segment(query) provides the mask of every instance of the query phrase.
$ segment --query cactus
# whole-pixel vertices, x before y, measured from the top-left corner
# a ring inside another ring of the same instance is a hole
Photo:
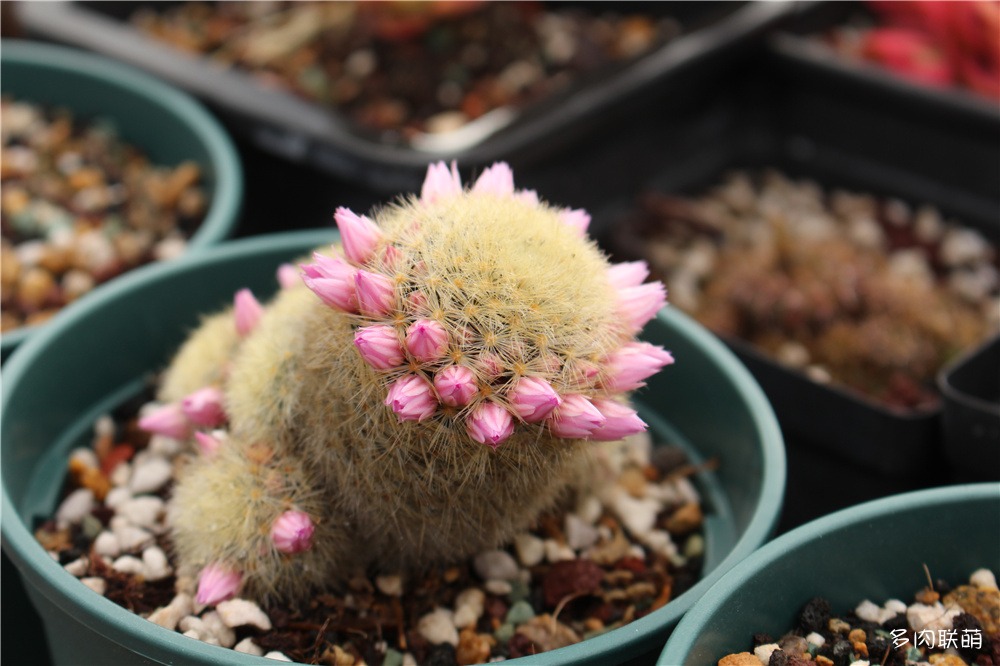
[[[296,286],[282,267],[283,290],[263,309],[247,292],[240,292],[231,311],[207,319],[182,348],[168,370],[160,399],[165,406],[143,419],[144,428],[193,439],[199,451],[179,474],[168,514],[180,570],[193,577],[200,573],[199,600],[210,604],[235,593],[267,601],[303,599],[309,591],[341,584],[360,571],[407,572],[455,560],[507,543],[586,478],[593,441],[615,440],[646,429],[624,395],[673,360],[668,352],[633,337],[666,301],[662,283],[643,283],[649,272],[641,262],[611,265],[586,234],[588,214],[543,204],[533,191],[515,190],[510,168],[501,162],[485,170],[471,187],[463,188],[454,165],[432,164],[420,194],[374,212],[372,220],[341,207],[335,216],[343,241],[301,265],[301,284]],[[225,429],[216,410],[216,398],[224,407]]]

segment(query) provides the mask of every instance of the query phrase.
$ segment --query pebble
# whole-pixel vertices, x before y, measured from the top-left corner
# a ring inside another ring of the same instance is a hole
[[[167,577],[172,573],[172,569],[163,550],[157,546],[152,546],[144,550],[142,556],[142,561],[145,569],[144,574],[147,580],[154,581],[161,580]]]
[[[403,581],[401,575],[395,574],[393,575],[382,575],[376,577],[375,582],[377,589],[387,596],[398,597],[402,596],[403,590]]]
[[[193,610],[192,598],[189,594],[183,593],[178,593],[171,601],[168,605],[158,608],[151,613],[147,619],[154,623],[171,631],[175,629],[179,621],[184,617],[191,614]]]
[[[420,618],[417,625],[418,632],[432,645],[447,643],[457,647],[459,636],[453,618],[453,613],[445,609],[438,608]]]
[[[575,513],[583,520],[592,525],[597,523],[603,513],[604,508],[599,498],[594,495],[590,494],[583,497],[578,503]]]
[[[817,632],[812,632],[805,637],[806,642],[821,648],[825,644],[826,640],[822,635]]]
[[[656,520],[657,515],[662,508],[660,502],[654,499],[648,498],[637,499],[632,497],[619,488],[615,488],[612,492],[608,505],[630,533],[637,537],[644,535],[652,530]]]
[[[248,637],[237,643],[233,646],[234,651],[255,656],[263,656],[264,654],[263,650],[257,644],[253,642],[252,638]]]
[[[529,621],[535,617],[535,613],[530,603],[526,601],[518,601],[509,608],[504,622],[517,626]]]
[[[68,563],[63,568],[69,573],[78,578],[82,577],[86,572],[89,566],[89,560],[85,557],[81,557]]]
[[[132,472],[129,482],[129,488],[133,494],[153,493],[161,489],[173,476],[173,465],[164,458],[157,456],[151,456],[140,463],[136,465]]]
[[[592,524],[572,513],[568,513],[565,519],[564,530],[567,542],[567,546],[577,551],[581,551],[595,544],[598,538],[598,533],[596,528]]]
[[[55,516],[58,529],[63,529],[71,525],[79,523],[85,515],[89,514],[95,506],[95,502],[94,493],[90,490],[83,487],[72,492],[63,500],[58,509]]]
[[[718,666],[761,666],[761,661],[755,656],[748,652],[729,654],[718,661]]]
[[[123,516],[136,526],[150,528],[155,526],[164,507],[164,502],[161,498],[153,496],[139,496],[123,502],[117,509],[117,514]]]
[[[474,558],[474,566],[476,573],[484,580],[513,580],[517,578],[519,569],[517,563],[509,553],[499,550],[482,552]]]
[[[134,552],[140,550],[153,541],[153,536],[148,530],[129,524],[116,526],[112,525],[113,532],[119,543],[122,552]]]
[[[128,488],[120,486],[118,486],[111,489],[105,498],[105,505],[109,508],[113,509],[117,512],[118,508],[123,505],[131,499],[132,499],[132,495]],[[119,468],[123,466],[125,465],[119,465]]]
[[[553,539],[547,539],[543,542],[545,553],[545,558],[548,562],[553,563],[564,561],[572,560],[576,559],[576,555],[570,547]]]
[[[499,596],[505,596],[511,593],[512,589],[513,589],[511,583],[505,580],[494,580],[485,581],[484,588],[489,593]]]
[[[153,453],[168,459],[174,457],[180,453],[182,449],[182,442],[174,438],[163,436],[165,435],[153,434],[150,439],[147,450]]]
[[[92,449],[83,447],[78,447],[71,452],[69,458],[69,463],[77,462],[77,463],[90,468],[99,468],[100,464],[96,455]]]
[[[460,633],[459,640],[455,653],[456,661],[460,664],[479,664],[488,662],[494,641],[489,635],[479,634],[475,632],[474,628],[468,628]]]
[[[142,560],[130,555],[125,555],[118,558],[113,562],[112,567],[115,571],[122,573],[133,575],[144,575],[145,571],[145,567]]]
[[[106,591],[106,581],[100,577],[85,577],[80,579],[80,582],[98,594],[103,596]]]
[[[569,627],[558,621],[548,614],[544,614],[534,618],[517,628],[516,633],[523,635],[536,644],[542,652],[555,649],[580,642],[582,638]]]
[[[757,646],[754,650],[754,655],[760,660],[761,664],[767,665],[773,652],[780,649],[779,645],[776,643],[770,643]]]
[[[906,613],[907,620],[911,628],[916,632],[927,630],[937,631],[951,629],[954,619],[964,611],[959,607],[952,607],[947,609],[940,601],[932,605],[916,603],[909,606]]]
[[[970,585],[981,588],[994,589],[998,588],[996,577],[989,569],[982,568],[977,570],[971,574],[969,581]]]
[[[459,593],[455,601],[455,612],[453,618],[454,625],[461,629],[475,625],[484,612],[485,602],[485,595],[481,589],[477,588],[469,588]]]
[[[270,619],[256,603],[245,599],[237,598],[224,601],[216,605],[216,609],[223,623],[230,628],[249,625],[264,630],[270,630],[272,626]]]
[[[676,535],[684,535],[700,527],[703,519],[703,515],[699,503],[695,502],[688,502],[680,507],[669,517],[664,525],[669,533]]]
[[[132,471],[132,465],[127,461],[118,464],[111,473],[109,479],[113,485],[127,490],[131,477]]]
[[[514,537],[513,543],[515,551],[522,566],[527,567],[532,567],[539,563],[544,559],[545,553],[544,541],[540,538],[529,533],[521,533]]]

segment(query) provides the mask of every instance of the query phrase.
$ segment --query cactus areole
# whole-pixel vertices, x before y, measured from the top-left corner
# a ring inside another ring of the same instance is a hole
[[[454,164],[432,164],[420,194],[362,216],[342,207],[334,214],[342,241],[301,262],[299,283],[281,266],[283,290],[266,305],[242,289],[229,310],[207,318],[182,347],[165,373],[158,398],[165,406],[143,422],[148,429],[191,441],[191,458],[179,474],[168,513],[180,570],[198,583],[200,598],[213,603],[235,594],[270,601],[304,601],[311,592],[340,585],[359,572],[406,572],[456,560],[507,543],[592,474],[591,441],[620,439],[646,428],[624,395],[674,360],[668,352],[634,337],[665,303],[665,288],[658,282],[643,283],[649,272],[641,262],[611,265],[586,233],[588,213],[546,205],[533,191],[515,190],[511,169],[501,162],[486,169],[470,187],[463,187]]]

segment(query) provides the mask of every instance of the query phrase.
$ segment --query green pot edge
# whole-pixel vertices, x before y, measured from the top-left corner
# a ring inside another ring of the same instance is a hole
[[[721,341],[680,311],[667,306],[657,316],[683,334],[697,339],[707,354],[732,378],[734,384],[743,394],[754,417],[762,446],[763,477],[760,498],[745,531],[721,563],[689,590],[659,610],[620,629],[558,650],[504,662],[518,664],[604,664],[621,650],[658,640],[658,635],[670,629],[723,574],[766,542],[777,522],[784,491],[786,472],[783,438],[773,410],[753,377]],[[112,623],[118,633],[141,636],[165,650],[188,654],[199,663],[274,664],[273,660],[236,653],[191,640],[175,632],[153,630],[151,623],[102,597],[98,599],[44,552],[13,508],[4,485],[0,526],[3,547],[19,569],[29,568],[48,583],[49,588],[37,590],[98,633],[107,636],[100,628]],[[127,277],[106,284],[103,291],[69,305],[52,320],[69,324],[97,305],[117,299],[121,292],[133,290],[205,263],[272,250],[301,251],[333,241],[336,232],[326,229],[269,234],[234,241],[166,263],[148,265],[130,272]],[[32,361],[59,334],[64,323],[44,328],[27,340],[3,367],[6,383],[17,384],[20,376],[31,371]],[[0,397],[0,415],[6,410],[7,393]]]

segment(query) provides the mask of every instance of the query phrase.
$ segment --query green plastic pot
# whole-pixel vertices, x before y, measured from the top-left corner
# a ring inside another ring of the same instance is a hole
[[[803,525],[779,537],[730,570],[689,611],[673,632],[658,662],[658,666],[714,665],[727,654],[748,651],[754,633],[767,633],[778,638],[794,628],[798,610],[813,597],[822,596],[830,601],[834,614],[852,610],[866,598],[880,605],[892,597],[909,602],[926,583],[925,564],[934,578],[963,583],[978,568],[1000,569],[1000,483],[986,483],[943,487],[892,496],[851,507]],[[836,492],[835,483],[816,487],[818,492]]]
[[[29,526],[54,512],[70,449],[87,441],[95,418],[135,393],[152,372],[162,369],[201,315],[230,303],[236,289],[246,286],[263,298],[276,289],[275,267],[335,239],[333,231],[306,231],[245,239],[170,263],[142,267],[88,299],[72,304],[43,330],[23,345],[5,367],[0,427],[3,502],[2,545],[25,579],[28,592],[42,616],[56,663],[274,664],[265,660],[214,647],[162,629],[91,592],[52,560],[34,539]],[[785,480],[784,449],[778,425],[766,399],[747,371],[719,341],[683,314],[668,308],[646,328],[645,337],[672,350],[678,362],[637,395],[644,414],[656,430],[689,448],[696,462],[717,455],[722,467],[697,479],[707,504],[705,575],[697,585],[661,609],[621,629],[532,659],[537,664],[613,664],[641,655],[652,662],[675,623],[724,571],[749,555],[767,539],[778,517]]]
[[[141,148],[154,164],[170,165],[191,159],[199,164],[210,205],[198,230],[189,240],[188,250],[196,250],[216,244],[230,236],[236,227],[242,199],[243,175],[237,151],[223,127],[193,98],[135,69],[102,57],[67,48],[38,43],[4,40],[0,57],[0,92],[30,101],[69,109],[77,119],[103,118],[112,121],[123,140]],[[0,336],[0,353],[4,359],[41,325],[18,328]]]

